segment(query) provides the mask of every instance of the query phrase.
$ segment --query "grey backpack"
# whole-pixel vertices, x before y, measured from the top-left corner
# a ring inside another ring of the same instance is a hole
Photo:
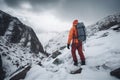
[[[83,22],[79,22],[81,23],[78,23],[76,29],[77,27],[78,39],[78,40],[83,41],[87,40],[86,39],[86,31],[85,26]]]

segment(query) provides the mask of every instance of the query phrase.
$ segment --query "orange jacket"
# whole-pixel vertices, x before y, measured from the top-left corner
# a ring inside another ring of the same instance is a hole
[[[75,26],[73,25],[69,32],[68,41],[67,43],[70,44],[72,40],[72,43],[78,43],[79,41],[77,38],[77,31]]]

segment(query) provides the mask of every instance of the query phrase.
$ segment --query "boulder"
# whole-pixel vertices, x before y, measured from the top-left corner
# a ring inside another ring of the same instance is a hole
[[[10,80],[17,80],[24,79],[27,73],[30,69],[32,67],[29,66],[25,68],[20,72],[16,74],[13,74],[15,75],[11,77]]]
[[[61,54],[63,54],[61,52],[57,50],[58,51],[53,52],[51,56],[53,58],[55,58]]]
[[[110,72],[110,75],[114,76],[120,79],[120,68],[119,68],[117,69],[116,69]]]

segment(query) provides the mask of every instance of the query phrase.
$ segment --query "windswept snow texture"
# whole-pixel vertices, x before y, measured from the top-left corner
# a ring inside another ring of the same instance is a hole
[[[32,69],[28,72],[26,77],[25,80],[118,80],[117,78],[110,76],[110,71],[120,67],[120,50],[119,46],[120,40],[120,30],[119,25],[115,25],[106,30],[99,31],[95,33],[93,34],[95,35],[90,36],[87,39],[86,43],[84,43],[83,48],[86,59],[86,66],[81,66],[83,69],[81,74],[73,74],[75,75],[69,74],[70,71],[78,69],[79,67],[74,66],[73,63],[71,52],[71,51],[66,48],[66,47],[60,50],[61,47],[66,46],[67,40],[68,32],[64,32],[60,34],[55,38],[51,39],[47,45],[46,46],[46,50],[52,54],[55,50],[59,50],[62,54],[57,57],[54,59],[50,57],[47,58],[42,60],[43,67],[41,67],[37,65],[33,65]],[[80,63],[80,59],[78,54],[77,57]],[[57,59],[58,63],[59,64],[54,63]],[[118,28],[117,30],[113,30],[114,28]],[[78,65],[80,66],[80,64]]]

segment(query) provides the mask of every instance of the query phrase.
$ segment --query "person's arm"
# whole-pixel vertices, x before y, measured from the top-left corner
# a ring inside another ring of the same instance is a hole
[[[71,28],[69,32],[68,40],[67,44],[69,44],[69,46],[73,37],[73,28]]]

